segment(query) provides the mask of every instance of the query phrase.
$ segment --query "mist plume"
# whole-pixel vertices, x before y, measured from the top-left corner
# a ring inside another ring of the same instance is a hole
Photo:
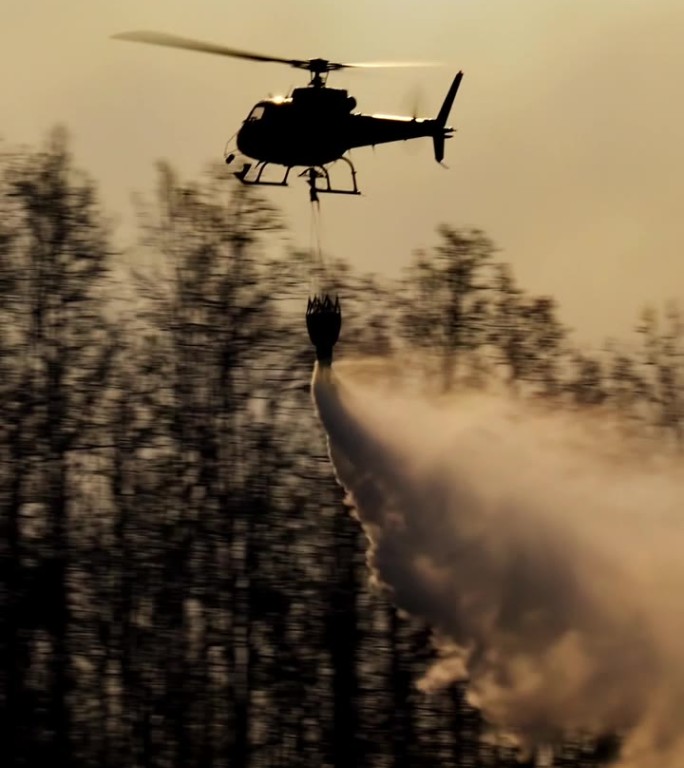
[[[316,367],[312,384],[314,401],[327,435],[334,469],[369,540],[368,561],[374,582],[388,591],[395,605],[430,624],[440,656],[418,684],[426,691],[467,679],[469,699],[492,725],[517,734],[523,747],[553,743],[576,734],[618,732],[626,737],[620,768],[647,768],[684,763],[684,609],[684,565],[680,565],[684,542],[684,474],[677,460],[655,455],[653,445],[628,444],[611,426],[573,414],[550,413],[501,394],[463,395],[435,402],[401,389],[345,376],[343,385],[331,369]]]

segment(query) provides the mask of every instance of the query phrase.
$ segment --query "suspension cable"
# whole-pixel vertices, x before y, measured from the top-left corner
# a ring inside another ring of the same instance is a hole
[[[325,278],[325,265],[322,247],[322,221],[320,203],[317,199],[311,201],[310,251],[312,258],[311,283],[310,287],[311,291],[314,295],[320,291]]]

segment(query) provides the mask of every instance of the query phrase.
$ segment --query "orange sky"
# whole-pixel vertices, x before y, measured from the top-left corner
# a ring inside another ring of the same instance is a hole
[[[154,29],[289,57],[320,56],[334,60],[419,59],[446,61],[447,68],[333,74],[329,84],[350,89],[363,112],[409,111],[413,93],[421,87],[423,111],[433,116],[456,69],[466,73],[450,122],[460,130],[447,146],[448,172],[433,163],[431,141],[354,152],[363,198],[322,198],[324,248],[362,267],[394,277],[408,261],[413,249],[432,245],[438,223],[481,227],[498,243],[527,290],[555,295],[561,304],[563,319],[590,341],[629,334],[643,305],[680,298],[684,281],[684,146],[684,54],[681,50],[684,8],[680,0],[351,0],[233,0],[2,0],[0,7],[0,134],[11,143],[40,141],[52,124],[63,121],[71,130],[78,163],[98,179],[109,210],[121,219],[120,236],[128,237],[132,218],[131,191],[150,192],[156,159],[167,158],[184,173],[195,176],[211,158],[221,158],[224,145],[256,100],[306,82],[301,73],[273,64],[259,64],[113,41],[110,34],[131,29]],[[297,180],[289,190],[268,190],[268,196],[284,208],[296,244],[309,245],[310,215],[305,184]]]

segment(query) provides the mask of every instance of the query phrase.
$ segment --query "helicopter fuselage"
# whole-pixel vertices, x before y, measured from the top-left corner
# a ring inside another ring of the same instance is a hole
[[[449,135],[451,130],[439,124],[437,120],[383,115],[369,115],[353,112],[357,101],[342,89],[302,87],[294,90],[291,97],[262,100],[254,106],[237,134],[237,146],[241,153],[257,161],[292,167],[301,166],[308,167],[325,165],[339,159],[349,150],[353,148],[439,135]]]
[[[441,163],[444,157],[445,141],[454,132],[446,123],[463,75],[458,71],[435,119],[355,113],[356,101],[345,90],[326,87],[328,73],[344,69],[412,65],[406,62],[340,63],[321,58],[294,59],[262,54],[161,32],[139,30],[113,35],[118,39],[262,62],[280,63],[310,73],[309,86],[295,89],[290,97],[264,99],[255,105],[237,133],[237,150],[247,157],[257,161],[256,178],[248,177],[253,164],[245,161],[242,170],[233,173],[242,183],[287,186],[288,175],[293,167],[303,166],[309,182],[311,198],[315,202],[318,191],[343,194],[360,194],[356,182],[356,172],[351,161],[345,154],[354,148],[431,136],[436,161]],[[325,166],[341,159],[351,168],[352,189],[337,189],[332,186],[329,173]],[[285,166],[286,170],[281,181],[262,180],[263,169],[272,164]],[[236,156],[235,151],[226,151],[225,162],[230,165]],[[324,180],[324,188],[316,187],[316,178]]]

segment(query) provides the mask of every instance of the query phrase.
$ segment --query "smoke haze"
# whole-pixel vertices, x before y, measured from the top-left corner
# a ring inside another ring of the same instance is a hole
[[[430,623],[441,656],[419,683],[427,691],[467,678],[470,699],[493,725],[519,733],[523,747],[560,740],[564,734],[620,732],[627,735],[620,767],[647,768],[678,763],[684,752],[684,614],[682,610],[684,521],[680,505],[684,495],[684,474],[676,460],[656,455],[652,444],[627,441],[613,425],[574,414],[550,413],[500,394],[464,395],[435,402],[400,387],[376,371],[368,378],[345,374],[343,384],[330,368],[316,368],[312,386],[315,403],[327,433],[334,468],[369,539],[368,560],[374,579],[389,591],[396,606]]]

